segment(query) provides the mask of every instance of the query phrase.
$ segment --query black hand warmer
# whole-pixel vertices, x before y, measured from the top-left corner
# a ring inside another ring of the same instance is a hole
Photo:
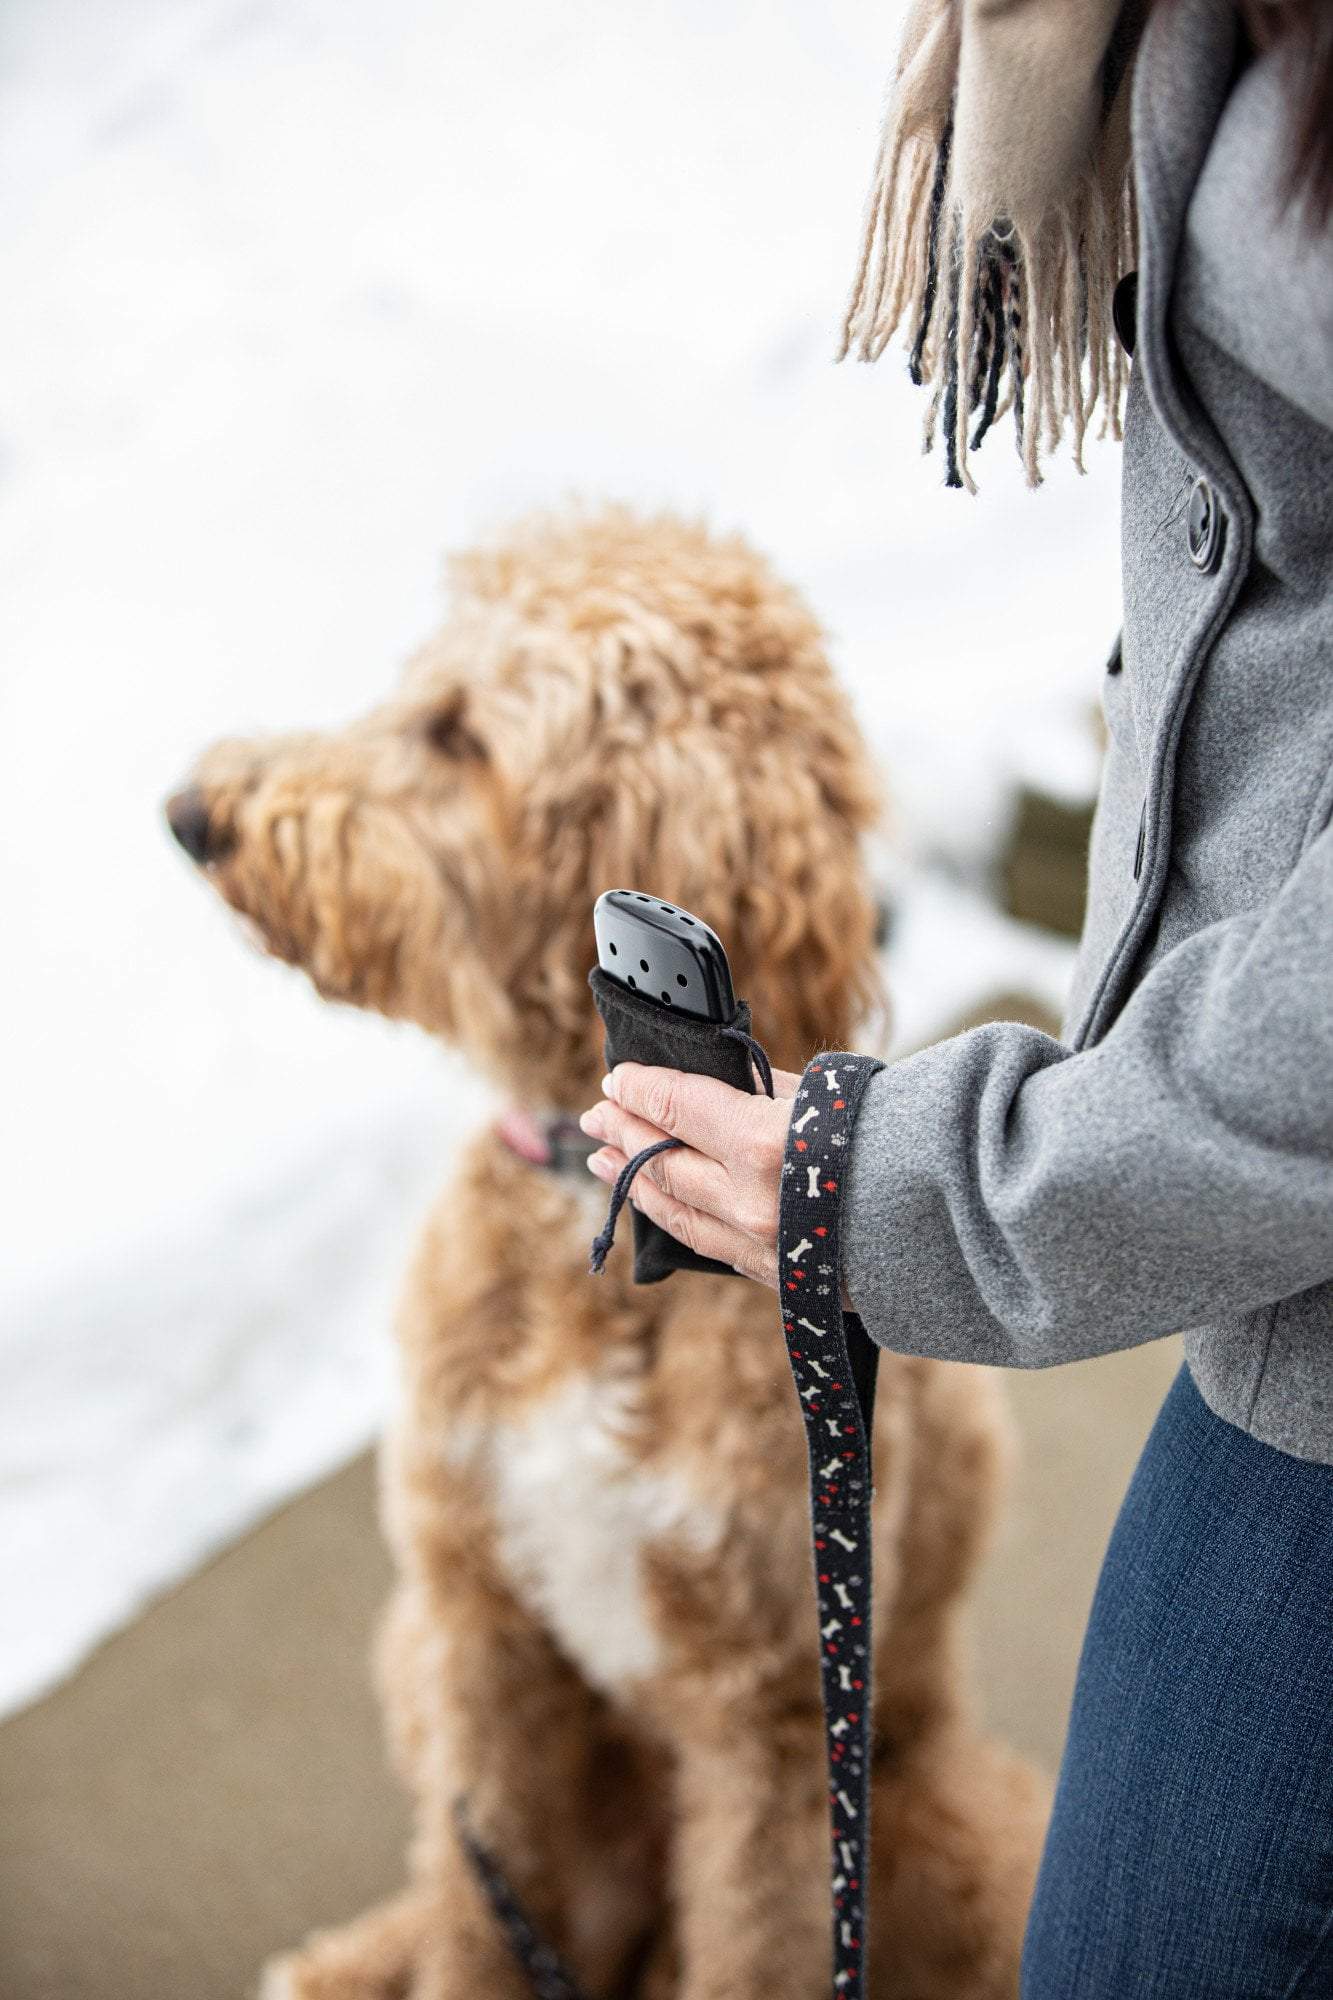
[[[605,1027],[604,1052],[608,1070],[622,1060],[710,1075],[753,1095],[752,1059],[768,1084],[766,1060],[750,1036],[750,1007],[741,999],[730,1022],[716,1023],[674,1010],[642,993],[630,991],[598,967],[589,974],[589,984]],[[633,1210],[634,1259],[633,1276],[635,1283],[657,1282],[679,1268],[731,1274],[733,1266],[702,1256],[677,1241],[638,1209]],[[593,1259],[597,1270],[610,1246],[616,1214],[629,1184],[614,1202]]]

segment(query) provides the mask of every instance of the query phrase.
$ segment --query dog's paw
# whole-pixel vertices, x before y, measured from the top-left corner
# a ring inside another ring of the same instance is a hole
[[[318,1949],[297,1951],[271,1960],[262,1972],[256,2000],[406,2000],[411,1975],[410,1968],[388,1979],[378,1974],[374,1967],[359,1964],[341,1952],[335,1958]]]
[[[256,1993],[256,2000],[294,2000],[299,1991],[298,1985],[300,1961],[300,1954],[288,1954],[268,1962],[262,1971]]]
[[[418,1900],[407,1896],[381,1906],[346,1927],[315,1934],[301,1949],[269,1961],[261,1976],[256,2000],[406,2000],[415,1970],[425,1923],[425,1914]]]

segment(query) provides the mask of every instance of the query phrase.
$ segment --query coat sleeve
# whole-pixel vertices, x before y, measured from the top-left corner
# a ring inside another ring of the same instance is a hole
[[[842,1221],[842,1271],[849,1296],[875,1341],[899,1352],[1021,1367],[1041,1367],[1134,1345],[1167,1333],[1261,1307],[1333,1277],[1333,826],[1309,846],[1277,897],[1261,909],[1214,923],[1170,951],[1148,972],[1102,1041],[1077,1053],[1042,1033],[1013,1023],[984,1026],[885,1068],[867,1086],[849,1149]]]

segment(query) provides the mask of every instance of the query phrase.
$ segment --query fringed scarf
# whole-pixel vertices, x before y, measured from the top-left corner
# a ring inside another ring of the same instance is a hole
[[[1041,460],[1068,430],[1078,469],[1089,424],[1101,412],[1100,434],[1120,435],[1126,364],[1110,318],[1114,284],[1134,263],[1135,219],[1130,163],[1129,82],[1146,0],[913,0],[890,93],[840,353],[876,361],[897,329],[905,328],[912,382],[929,389],[924,449],[942,436],[948,486],[975,491],[968,460],[997,421],[1011,415],[1028,484],[1039,484]]]

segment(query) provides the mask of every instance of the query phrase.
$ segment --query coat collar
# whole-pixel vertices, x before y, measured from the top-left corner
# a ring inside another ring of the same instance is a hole
[[[1161,421],[1191,457],[1231,483],[1234,475],[1212,427],[1181,381],[1171,349],[1168,327],[1172,291],[1188,205],[1236,72],[1241,49],[1238,14],[1229,0],[1177,0],[1152,9],[1138,55],[1133,94],[1133,147],[1140,246],[1135,363],[1143,367],[1146,390]]]

